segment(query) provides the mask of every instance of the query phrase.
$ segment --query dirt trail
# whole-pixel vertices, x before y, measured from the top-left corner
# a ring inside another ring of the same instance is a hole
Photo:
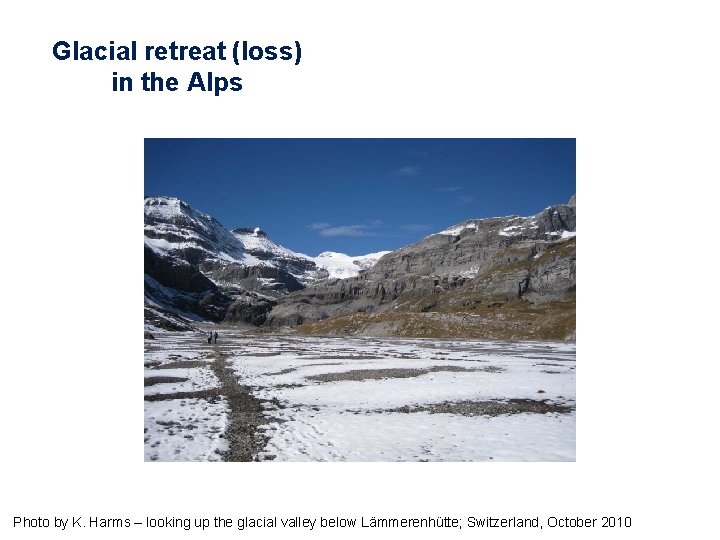
[[[268,418],[263,415],[263,401],[253,396],[250,387],[241,385],[231,368],[226,364],[230,355],[223,353],[219,347],[215,344],[213,354],[214,360],[210,366],[220,382],[219,393],[226,397],[229,408],[229,425],[225,433],[230,448],[223,455],[225,461],[255,461],[258,453],[266,446],[268,439],[257,427],[268,423]]]

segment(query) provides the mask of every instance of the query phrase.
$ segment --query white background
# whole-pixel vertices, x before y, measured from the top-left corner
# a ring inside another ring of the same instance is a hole
[[[706,344],[717,334],[715,186],[718,180],[718,19],[707,2],[560,1],[430,2],[274,2],[68,2],[4,4],[2,19],[2,329],[2,529],[10,538],[131,537],[127,531],[61,533],[12,529],[12,516],[124,516],[369,515],[633,516],[630,530],[461,531],[447,536],[554,537],[709,538],[717,500],[716,434],[717,352]],[[140,323],[142,312],[141,196],[143,192],[143,139],[147,137],[577,137],[579,206],[578,401],[577,464],[167,464],[143,463]],[[245,39],[265,45],[301,41],[304,59],[299,67],[274,63],[234,66],[230,63],[59,62],[52,55],[52,44],[61,39],[97,45],[110,42],[211,44]],[[185,79],[195,69],[242,76],[245,88],[237,94],[111,92],[112,70],[136,77],[148,70]],[[273,537],[273,532],[212,531],[205,534],[158,530],[133,536]],[[431,538],[437,532],[402,530],[392,536]],[[311,536],[339,537],[326,529]],[[353,538],[368,534],[357,530],[342,535]]]

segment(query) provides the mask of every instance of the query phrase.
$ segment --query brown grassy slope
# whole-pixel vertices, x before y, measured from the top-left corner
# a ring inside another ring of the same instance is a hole
[[[447,338],[527,340],[575,340],[575,291],[567,292],[560,300],[533,302],[525,298],[517,299],[516,283],[529,273],[538,272],[555,262],[575,258],[575,238],[552,246],[539,257],[498,266],[454,289],[438,291],[420,298],[399,296],[393,310],[385,313],[347,313],[297,327],[297,332],[308,335],[360,335]]]
[[[309,335],[363,335],[409,337],[508,340],[574,340],[575,326],[575,294],[570,292],[566,300],[534,304],[526,301],[518,300],[502,302],[476,309],[473,313],[458,313],[452,314],[435,312],[417,313],[400,312],[380,313],[357,313],[340,315],[297,327],[298,333]]]

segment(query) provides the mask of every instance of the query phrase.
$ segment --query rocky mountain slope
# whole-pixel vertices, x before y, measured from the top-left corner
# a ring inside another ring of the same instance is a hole
[[[198,211],[179,199],[168,197],[146,197],[145,202],[145,278],[146,318],[169,328],[179,326],[171,314],[179,315],[185,319],[238,322],[263,324],[265,315],[279,297],[302,289],[308,284],[344,276],[352,276],[371,265],[382,253],[355,258],[342,254],[324,253],[315,258],[289,250],[275,243],[259,228],[239,228],[229,231],[213,217]]]
[[[260,228],[225,229],[217,220],[172,197],[145,198],[145,279],[146,319],[154,325],[177,330],[190,320],[204,320],[248,323],[269,328],[292,327],[305,334],[452,337],[503,339],[573,339],[575,331],[575,248],[576,212],[575,197],[567,204],[553,205],[530,217],[513,216],[467,220],[398,250],[354,257],[328,251],[312,258],[275,244]]]
[[[382,257],[373,267],[355,277],[332,283],[319,283],[281,298],[268,315],[267,324],[273,326],[298,326],[302,333],[329,334],[403,335],[442,337],[481,337],[503,339],[572,339],[575,331],[575,244],[576,207],[574,197],[569,204],[554,205],[530,217],[513,216],[468,220]]]

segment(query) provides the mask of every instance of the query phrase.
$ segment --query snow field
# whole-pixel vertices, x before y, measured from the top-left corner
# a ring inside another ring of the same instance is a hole
[[[218,453],[227,450],[227,442],[224,438],[227,423],[228,407],[223,398],[213,402],[203,399],[182,399],[151,402],[145,402],[145,461],[220,461],[222,456]]]
[[[228,424],[228,405],[223,397],[210,399],[195,397],[182,399],[164,399],[144,402],[144,445],[146,461],[218,461],[222,459],[220,452],[227,450],[227,442],[224,437]],[[219,381],[209,366],[207,352],[200,347],[205,335],[191,332],[161,334],[162,340],[146,341],[144,376],[146,380],[162,377],[179,377],[189,379],[185,381],[153,384],[144,388],[145,396],[171,396],[178,392],[195,392],[219,387]],[[166,365],[182,365],[187,362],[199,363],[196,367],[186,367],[165,369],[156,367]]]
[[[258,389],[254,392],[259,398],[280,400],[281,408],[268,411],[267,415],[280,421],[270,421],[264,431],[271,438],[262,456],[279,460],[384,461],[469,461],[492,460],[529,461],[571,461],[575,459],[575,413],[527,413],[493,416],[392,412],[388,410],[407,406],[418,407],[448,402],[484,401],[504,401],[510,399],[542,400],[575,407],[575,348],[572,344],[460,342],[417,340],[279,338],[272,342],[245,339],[245,346],[234,352],[231,365],[242,381]],[[307,378],[319,375],[363,370],[381,377],[386,369],[426,370],[430,368],[441,370],[403,378],[394,377],[323,382]],[[442,371],[447,366],[474,371]]]
[[[222,435],[228,426],[230,409],[223,396],[173,398],[172,393],[221,389],[209,362],[221,351],[242,386],[248,387],[262,403],[267,423],[260,428],[269,440],[257,458],[290,461],[569,461],[575,460],[575,345],[567,343],[520,343],[410,339],[346,338],[323,338],[291,336],[249,336],[233,330],[219,328],[218,346],[208,346],[202,333],[163,333],[159,339],[146,342],[145,377],[184,377],[187,381],[155,384],[144,389],[147,397],[166,394],[168,399],[145,401],[145,460],[219,460],[228,443]],[[469,412],[464,408],[431,412],[440,404],[507,404],[510,399],[569,407],[570,412],[525,412],[506,414]],[[156,365],[171,364],[171,369],[155,369]]]

